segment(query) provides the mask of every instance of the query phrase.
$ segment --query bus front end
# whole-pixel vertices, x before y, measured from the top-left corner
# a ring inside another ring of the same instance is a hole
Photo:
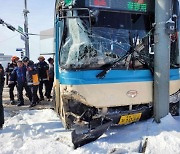
[[[60,115],[65,127],[69,129],[77,125],[91,127],[96,127],[107,122],[111,121],[113,125],[124,125],[151,117],[153,113],[153,96],[154,46],[155,42],[154,35],[154,1],[150,0],[78,0],[74,1],[68,0],[57,0],[56,5],[56,70],[57,90],[56,95],[58,95],[56,101],[57,110]],[[176,103],[180,101],[180,83],[178,57],[177,41],[175,40],[172,46],[171,55],[170,95],[171,102]]]

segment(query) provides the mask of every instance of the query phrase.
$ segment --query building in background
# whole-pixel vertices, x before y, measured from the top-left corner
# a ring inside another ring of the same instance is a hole
[[[8,63],[12,61],[11,60],[12,55],[4,55],[4,53],[0,53],[0,63],[4,66],[2,67],[6,68]]]
[[[53,33],[54,35],[54,29],[52,28],[50,29],[48,29],[40,32],[40,54],[46,57],[46,58],[49,57],[53,57],[54,53],[54,44],[53,46],[54,42],[54,38]]]

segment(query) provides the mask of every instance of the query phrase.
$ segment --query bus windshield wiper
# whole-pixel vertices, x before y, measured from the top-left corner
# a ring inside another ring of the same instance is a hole
[[[131,31],[129,31],[129,40],[130,48],[128,52],[126,54],[119,58],[115,61],[110,64],[107,65],[106,63],[105,66],[102,67],[105,67],[100,73],[96,75],[96,78],[101,79],[103,79],[108,72],[114,67],[116,67],[116,66],[119,62],[124,60],[125,59],[135,51],[135,47],[137,42],[137,39],[138,35],[134,37],[132,36],[131,35]],[[133,38],[135,38],[134,40],[133,42]]]
[[[131,46],[128,52],[123,56],[112,62],[113,63],[103,65],[101,68],[103,68],[103,69],[100,73],[96,75],[96,78],[101,79],[103,79],[106,75],[112,68],[116,67],[117,64],[121,61],[125,60],[129,56],[131,55],[131,57],[133,61],[137,60],[142,64],[146,66],[151,72],[153,75],[153,66],[151,66],[150,62],[146,60],[142,54],[141,56],[141,51],[143,51],[145,47],[146,46],[142,43],[141,43],[137,45],[137,43],[138,35],[137,35],[133,37],[132,38],[130,34],[129,37],[130,35],[129,39],[130,45]],[[130,31],[129,33],[131,34]],[[133,40],[134,38],[134,42]],[[133,64],[135,64],[134,62]],[[133,67],[134,69],[134,66]]]
[[[123,56],[119,58],[115,61],[109,64],[107,64],[103,65],[104,69],[99,73],[96,75],[96,78],[103,79],[108,72],[114,67],[119,63],[117,62],[119,62],[127,58],[132,52],[130,52],[131,50],[128,52]]]

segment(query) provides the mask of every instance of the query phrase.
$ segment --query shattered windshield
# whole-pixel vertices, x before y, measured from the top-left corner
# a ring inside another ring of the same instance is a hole
[[[82,18],[82,15],[86,16],[89,14],[79,11],[67,12],[67,16],[77,16],[74,18],[68,18],[64,19],[66,25],[64,29],[64,33],[60,49],[60,63],[62,67],[67,68],[84,68],[88,69],[95,68],[99,68],[104,65],[112,62],[123,56],[128,52],[132,51],[134,49],[140,44],[144,44],[143,50],[149,53],[149,36],[148,34],[151,28],[150,26],[152,22],[149,15],[124,13],[94,10],[91,10],[90,14],[91,14],[90,18]],[[125,62],[124,60],[119,63],[119,68],[126,69]],[[81,17],[77,17],[81,15]]]

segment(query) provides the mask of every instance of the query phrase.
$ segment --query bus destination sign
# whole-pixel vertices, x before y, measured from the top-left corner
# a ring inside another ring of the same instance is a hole
[[[151,12],[153,11],[149,8],[153,8],[152,4],[153,5],[154,5],[153,0],[86,0],[86,6],[88,7],[105,8],[115,10],[129,11],[142,12],[142,13],[145,12]]]

